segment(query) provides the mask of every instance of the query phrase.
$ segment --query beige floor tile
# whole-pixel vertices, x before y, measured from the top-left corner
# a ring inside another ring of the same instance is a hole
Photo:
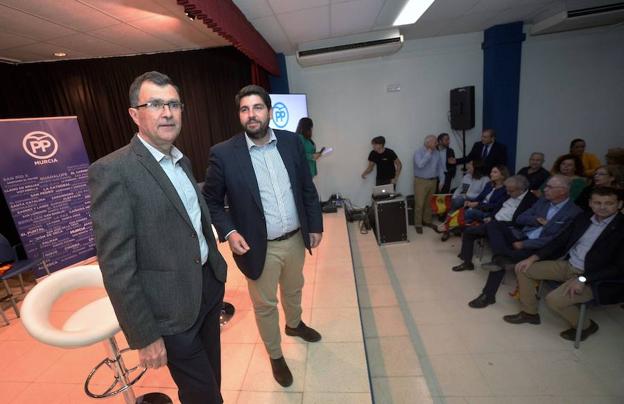
[[[269,392],[253,391],[240,391],[237,402],[239,404],[298,404],[302,403],[302,393],[288,392],[279,392],[273,391]]]
[[[13,400],[11,404],[81,404],[89,401],[83,390],[83,385],[81,384],[57,383],[59,384],[43,383],[32,383]]]
[[[484,378],[474,360],[470,355],[460,354],[449,354],[447,355],[430,355],[428,358],[433,368],[434,374],[428,376],[435,378],[435,381],[440,390],[438,394],[434,393],[433,395],[440,396],[491,396],[491,392]]]
[[[463,332],[457,330],[455,324],[422,324],[417,326],[417,331],[424,348],[428,355],[445,354],[464,354],[469,352],[465,342],[465,338]]]
[[[2,370],[2,380],[16,382],[33,382],[39,376],[49,369],[53,365],[62,357],[66,350],[45,345],[32,340],[27,341],[4,341],[0,342],[0,349],[2,360],[0,366]]]
[[[362,321],[364,326],[364,337],[371,337],[394,336],[408,335],[408,330],[406,326],[405,317],[409,315],[409,312],[404,313],[399,306],[395,307],[361,308]]]
[[[356,283],[363,285],[387,285],[391,283],[391,276],[388,270],[385,266],[369,266],[365,267],[359,267],[355,268]]]
[[[403,294],[401,288],[394,289],[393,285],[387,285],[360,285],[358,288],[359,303],[361,308],[374,307],[378,307],[399,306],[399,300],[403,300]]]
[[[359,342],[363,341],[363,337],[360,319],[359,309],[355,308],[313,308],[311,311],[311,317],[310,326],[314,328],[321,333],[323,342]]]
[[[273,378],[269,357],[263,344],[256,344],[241,390],[248,391],[303,392],[308,345],[306,344],[282,344],[282,348],[285,359],[293,376],[294,381],[292,385],[286,388],[281,387]],[[239,402],[241,398],[239,395]]]
[[[241,390],[245,376],[250,363],[255,346],[254,344],[226,343],[222,343],[222,379],[221,388],[225,390]]]
[[[342,308],[357,307],[357,300],[354,281],[348,282],[327,282],[322,284],[317,281],[314,288],[313,305],[314,308]]]
[[[228,390],[222,389],[221,391],[222,397],[224,401],[224,404],[235,404],[237,403],[240,392],[239,390]]]
[[[0,381],[0,403],[8,404],[12,402],[17,396],[23,392],[29,387],[30,383],[28,382],[10,382]]]
[[[333,343],[323,342],[325,343],[309,344],[308,349],[308,356],[305,377],[305,391],[324,392],[366,392],[370,391],[363,343]]]
[[[368,404],[372,403],[372,397],[370,393],[334,393],[312,392],[303,392],[303,404]]]
[[[75,349],[66,349],[62,354],[49,368],[36,378],[36,382],[55,383],[83,383],[92,369],[101,361],[108,356],[107,352],[103,344],[96,344],[91,346]]]
[[[355,278],[353,268],[350,263],[348,264],[343,264],[330,267],[324,267],[320,265],[319,266],[316,271],[316,275],[315,280],[316,283],[327,283],[336,282],[340,283],[347,282],[354,282]]]
[[[372,385],[376,403],[409,404],[416,403],[421,404],[426,404],[434,402],[424,377],[376,377],[372,379]]]
[[[523,360],[524,353],[501,352],[499,353],[493,353],[475,354],[472,356],[493,395],[505,397],[519,395],[529,395],[533,393],[533,388],[539,382],[534,377],[535,373],[531,364]]]
[[[255,319],[254,312],[251,310],[237,310],[234,316],[228,324],[222,329],[221,338],[223,342],[234,343],[255,343],[259,341],[259,335]]]
[[[411,338],[407,336],[368,338],[365,340],[371,377],[415,376],[424,376],[417,353]]]

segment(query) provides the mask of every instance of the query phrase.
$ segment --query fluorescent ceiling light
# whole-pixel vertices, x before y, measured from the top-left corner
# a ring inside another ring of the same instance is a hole
[[[426,11],[429,7],[433,4],[434,0],[408,0],[408,1],[401,11],[398,16],[395,20],[393,24],[395,26],[406,25],[415,23]]]

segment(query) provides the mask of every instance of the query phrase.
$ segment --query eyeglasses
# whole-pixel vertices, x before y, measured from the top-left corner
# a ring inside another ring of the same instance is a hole
[[[553,185],[547,184],[543,187],[546,189],[546,188],[550,189],[557,188],[564,188],[563,186],[559,185]]]
[[[182,111],[184,108],[184,104],[178,101],[171,101],[166,103],[161,100],[156,100],[154,101],[150,101],[140,105],[135,106],[131,107],[137,109],[144,107],[150,110],[155,112],[159,112],[163,110],[165,106],[168,106],[171,111]]]

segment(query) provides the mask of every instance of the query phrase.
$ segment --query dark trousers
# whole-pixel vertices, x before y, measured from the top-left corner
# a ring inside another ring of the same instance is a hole
[[[452,180],[455,177],[449,172],[445,172],[444,177],[444,183],[442,187],[439,191],[439,193],[444,194],[450,193],[450,189]]]
[[[391,184],[393,178],[376,178],[376,186],[384,185],[389,184]]]
[[[534,250],[527,249],[517,250],[513,250],[512,243],[519,240],[512,232],[508,223],[493,221],[485,226],[488,239],[492,250],[493,256],[498,256],[505,257],[515,263],[527,258],[533,254]],[[483,292],[486,296],[491,297],[495,296],[505,275],[505,269],[498,271],[494,271],[489,273]]]
[[[182,404],[221,404],[223,400],[220,392],[221,376],[221,362],[220,329],[219,318],[223,304],[224,284],[218,281],[209,267],[206,264],[203,268],[203,293],[199,315],[194,325],[189,329],[181,333],[163,337],[167,352],[168,368],[179,390],[178,396]]]
[[[478,239],[485,237],[486,235],[485,225],[483,224],[476,226],[472,226],[464,228],[462,235],[462,242],[461,246],[460,257],[463,261],[467,263],[471,263],[474,253],[474,242]]]

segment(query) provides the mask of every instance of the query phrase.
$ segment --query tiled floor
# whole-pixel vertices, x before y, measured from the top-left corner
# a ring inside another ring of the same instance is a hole
[[[259,337],[244,277],[233,264],[228,247],[224,244],[219,247],[230,264],[225,299],[236,306],[235,318],[222,330],[222,391],[225,403],[289,403],[308,404],[319,403],[364,404],[372,402],[362,331],[346,225],[344,215],[326,215],[324,241],[312,256],[307,255],[304,270],[306,281],[303,296],[303,320],[323,334],[322,342],[308,344],[299,339],[282,335],[284,355],[294,376],[294,385],[284,389],[273,380],[268,356]],[[47,346],[33,340],[26,332],[12,310],[6,309],[12,325],[0,328],[0,404],[42,404],[57,403],[61,404],[95,402],[84,394],[82,384],[90,369],[106,355],[102,344],[75,350],[68,350]],[[73,310],[103,295],[103,290],[84,289],[60,300],[54,307],[52,322],[61,325]],[[177,391],[166,369],[149,370],[138,383],[137,394],[159,390],[166,393],[177,403]],[[99,402],[112,403],[123,403],[120,397]],[[120,346],[124,346],[123,336],[119,334]]]
[[[417,235],[411,227],[408,232],[410,243],[390,245],[378,248],[373,233],[360,234],[358,224],[349,224],[358,291],[375,403],[425,403],[472,404],[559,403],[624,403],[624,310],[618,306],[590,309],[590,316],[601,325],[599,332],[583,343],[577,351],[571,343],[560,338],[558,333],[567,326],[545,307],[541,307],[542,325],[510,325],[501,320],[503,315],[518,312],[518,304],[508,294],[516,284],[510,273],[497,296],[497,304],[478,310],[469,308],[466,303],[479,294],[488,274],[480,269],[459,273],[452,272],[450,268],[461,262],[457,257],[461,240],[456,237],[442,244],[438,235],[426,228],[423,235]]]
[[[534,403],[581,404],[624,403],[624,311],[619,306],[590,309],[590,314],[600,325],[600,331],[574,350],[571,343],[560,338],[557,333],[566,325],[545,307],[541,307],[542,324],[513,326],[502,321],[501,316],[518,311],[517,302],[507,295],[515,283],[510,276],[499,292],[496,305],[480,310],[469,309],[467,302],[478,295],[488,273],[478,268],[472,272],[454,273],[449,268],[458,263],[459,237],[444,243],[428,228],[422,236],[409,229],[410,243],[378,247],[372,233],[362,235],[355,224],[346,225],[341,211],[325,216],[326,232],[320,249],[306,259],[303,319],[323,333],[323,340],[315,344],[306,344],[294,338],[283,336],[284,352],[295,378],[293,386],[283,389],[272,378],[267,355],[258,335],[243,276],[232,265],[225,298],[236,306],[236,315],[222,332],[223,366],[223,395],[226,403],[321,403],[358,404],[371,402],[370,385],[376,403],[517,404]],[[35,342],[27,334],[11,310],[6,309],[12,325],[0,329],[0,403],[90,403],[82,391],[82,383],[90,368],[105,355],[101,345],[79,350],[62,350]],[[175,399],[176,391],[167,370],[149,371],[139,383],[137,392],[162,391]],[[52,320],[60,324],[74,308],[101,296],[102,290],[83,290],[57,303]],[[350,234],[352,257],[351,261],[347,229]],[[122,403],[121,398],[101,402]],[[360,314],[365,329],[361,333]],[[231,259],[225,245],[225,257]]]

